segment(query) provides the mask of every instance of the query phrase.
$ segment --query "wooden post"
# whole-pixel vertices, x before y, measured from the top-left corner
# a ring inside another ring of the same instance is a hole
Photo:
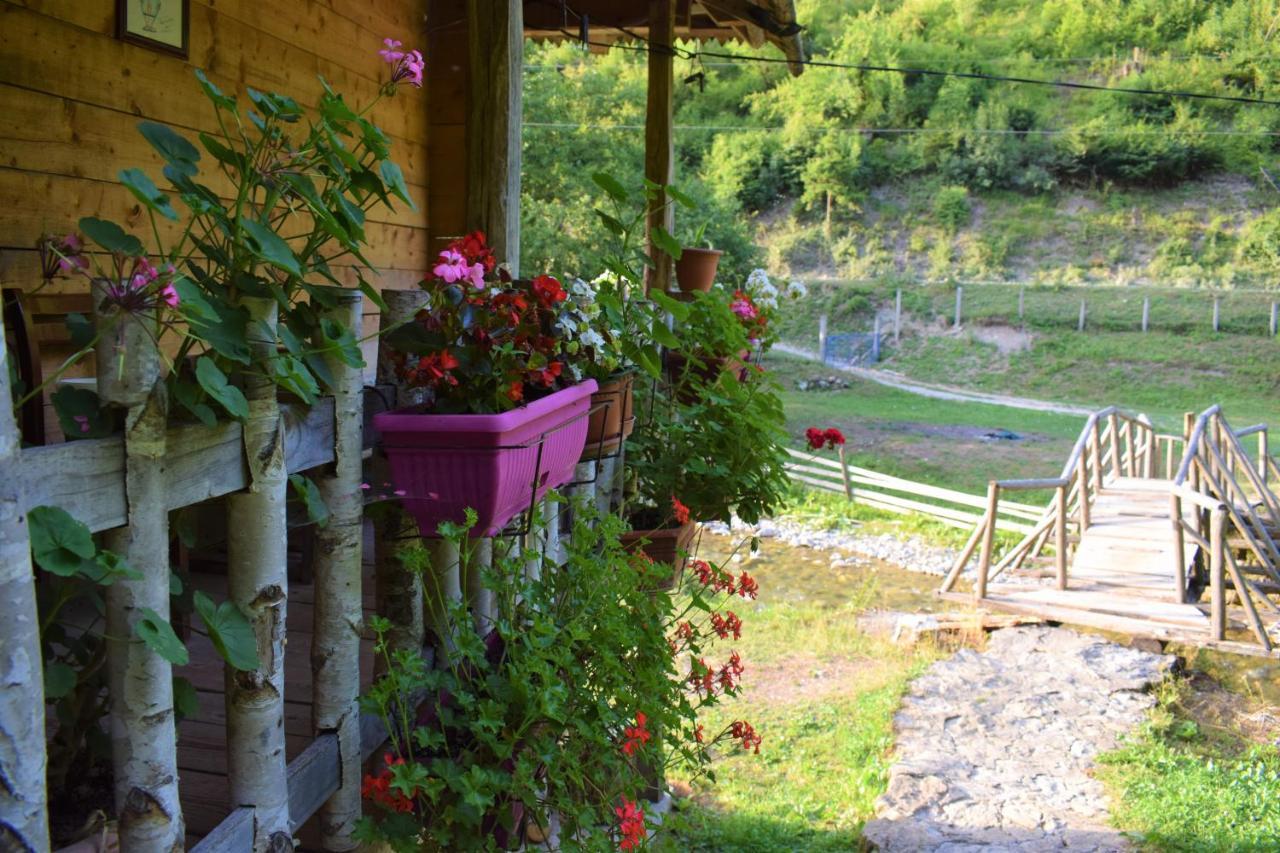
[[[1085,330],[1087,309],[1086,300],[1082,299],[1080,305],[1078,323],[1078,332],[1082,332]]]
[[[467,154],[466,226],[483,229],[497,257],[506,261],[513,275],[518,271],[520,256],[520,200],[523,50],[523,4],[518,0],[466,0],[470,74],[466,132]]]
[[[848,467],[845,446],[839,445],[837,451],[841,469],[842,477],[846,498],[851,501],[854,499],[852,484]]]
[[[1101,444],[1101,422],[1100,418],[1095,418],[1090,436],[1090,446],[1094,461],[1093,476],[1093,484],[1095,495],[1101,491],[1103,479],[1103,456]]]
[[[1269,485],[1269,467],[1268,463],[1269,455],[1269,437],[1267,428],[1258,433],[1258,462],[1259,474],[1264,485]]]
[[[1182,500],[1176,492],[1170,492],[1170,513],[1172,520],[1176,563],[1174,568],[1177,599],[1178,603],[1185,603],[1187,599],[1186,566],[1185,538],[1183,533],[1182,508]]]
[[[1143,303],[1141,329],[1143,333],[1147,333],[1149,329],[1150,307],[1150,296],[1144,296]]]
[[[872,345],[871,360],[873,364],[879,362],[880,349],[881,322],[878,312],[873,319],[873,330]]]
[[[902,307],[902,289],[896,290],[895,303],[894,326],[894,343],[896,347],[900,342]]]
[[[1067,493],[1065,484],[1057,487],[1056,498],[1057,502],[1056,511],[1055,537],[1056,561],[1056,573],[1057,589],[1062,590],[1067,590]]]
[[[104,403],[125,410],[125,485],[128,525],[106,534],[105,547],[121,556],[142,577],[118,580],[106,589],[105,617],[115,799],[121,848],[133,850],[173,850],[182,847],[185,833],[179,798],[171,664],[134,636],[134,626],[148,609],[168,620],[170,612],[170,556],[165,475],[168,401],[155,340],[156,312],[133,314],[114,308],[102,308],[106,282],[93,283],[96,323],[103,336],[97,349],[98,395]]]
[[[985,599],[987,592],[988,576],[994,547],[995,523],[999,497],[999,485],[997,481],[993,480],[989,482],[987,504],[977,579],[975,587],[975,599],[980,600]]]
[[[1220,296],[1215,295],[1213,299],[1213,319],[1212,323],[1213,331],[1216,333],[1220,331]]]
[[[1225,556],[1224,549],[1224,526],[1226,515],[1225,508],[1220,506],[1211,513],[1210,524],[1210,538],[1211,637],[1216,640],[1225,640],[1226,624],[1226,615],[1224,569]],[[1239,590],[1240,595],[1248,595],[1247,590]]]
[[[0,768],[6,783],[0,786],[0,837],[19,851],[45,851],[51,848],[47,817],[45,709],[40,629],[26,520],[19,434],[12,407],[9,355],[0,323],[0,460],[0,608],[5,616],[0,619],[0,743]]]
[[[340,787],[320,809],[320,830],[325,851],[351,851],[359,845],[351,835],[361,815],[361,747],[358,703],[360,688],[360,643],[363,616],[362,563],[363,499],[362,494],[363,370],[349,365],[334,352],[321,354],[335,382],[330,390],[334,398],[334,464],[315,479],[329,513],[328,522],[317,531],[314,564],[314,601],[311,657],[313,694],[312,719],[314,733],[335,732],[338,738]],[[324,315],[342,327],[359,333],[362,317],[362,294],[357,290],[335,288],[337,304]]]
[[[383,506],[374,526],[376,611],[392,623],[387,641],[394,650],[421,650],[424,642],[423,586],[421,576],[407,569],[401,557],[408,547],[403,537],[416,529],[416,522],[396,503]],[[384,290],[380,292],[386,308],[380,319],[383,332],[411,320],[428,298],[422,290]],[[379,340],[376,381],[380,384],[396,386],[395,405],[403,407],[423,402],[423,389],[406,387],[396,376],[392,351],[384,337]],[[375,453],[372,465],[376,487],[390,480],[387,460],[383,454]]]
[[[1111,469],[1113,478],[1118,478],[1122,476],[1121,459],[1121,446],[1118,415],[1113,412],[1108,418],[1111,445],[1112,461]]]
[[[824,365],[827,361],[828,316],[824,313],[819,316],[818,321],[818,349],[820,360]]]
[[[1018,300],[1018,319],[1020,324],[1024,323],[1025,319],[1025,286],[1019,287]]]
[[[286,512],[287,484],[282,423],[273,380],[258,370],[245,370],[244,387],[250,414],[243,427],[245,455],[249,463],[250,484],[247,490],[228,497],[228,591],[230,600],[247,616],[255,637],[259,668],[242,672],[225,665],[229,802],[255,808],[255,851],[290,848],[292,838],[286,777],[284,702],[287,579]],[[272,298],[241,298],[249,313],[250,347],[256,364],[267,364],[277,353],[277,303]]]
[[[1081,538],[1091,525],[1091,510],[1089,488],[1088,453],[1081,453],[1082,466],[1077,478],[1079,490],[1079,520]]]
[[[958,329],[961,325],[962,315],[963,291],[963,286],[957,286],[955,297],[955,306],[953,327]]]
[[[650,0],[648,7],[648,80],[645,134],[645,178],[655,184],[664,186],[672,183],[674,164],[674,104],[673,100],[674,82],[675,0]],[[655,266],[646,269],[646,290],[669,291],[673,275],[673,259],[649,239],[648,250]],[[674,230],[674,211],[665,192],[660,190],[650,204],[646,224],[646,233],[651,233],[654,228],[661,227],[670,232]]]
[[[1271,337],[1275,337],[1280,327],[1280,303],[1273,301],[1270,306],[1269,331]]]

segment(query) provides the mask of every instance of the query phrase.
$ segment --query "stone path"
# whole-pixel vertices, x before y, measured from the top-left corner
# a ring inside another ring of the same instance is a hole
[[[1125,839],[1109,825],[1103,786],[1089,775],[1096,753],[1115,747],[1119,736],[1137,726],[1155,701],[1145,690],[1170,671],[1175,658],[1139,651],[1065,629],[1036,626],[1005,629],[991,634],[986,651],[963,650],[936,665],[914,682],[895,721],[896,757],[886,794],[877,802],[877,817],[866,825],[863,836],[875,849],[886,851],[935,851],[941,853],[1071,850],[1116,851],[1129,849]]]

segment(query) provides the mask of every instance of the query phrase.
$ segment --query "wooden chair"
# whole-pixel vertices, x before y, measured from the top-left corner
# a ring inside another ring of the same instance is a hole
[[[66,316],[71,313],[91,314],[93,301],[88,293],[68,294],[27,293],[18,288],[3,288],[0,292],[6,341],[13,356],[23,394],[41,385],[46,375],[75,351],[66,326]],[[20,409],[19,425],[24,443],[42,445],[60,440],[62,436],[48,399],[51,388],[28,401]],[[91,375],[93,367],[90,359],[85,365],[73,371],[74,375]]]

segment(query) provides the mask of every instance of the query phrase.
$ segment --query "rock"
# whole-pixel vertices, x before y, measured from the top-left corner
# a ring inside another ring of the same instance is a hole
[[[1138,725],[1155,700],[1145,691],[1171,671],[1176,658],[1129,648],[1062,628],[1019,626],[993,632],[983,653],[966,649],[934,665],[912,684],[896,719],[896,759],[885,795],[877,802],[877,818],[867,823],[862,836],[874,850],[941,852],[976,850],[1042,851],[1070,849],[1114,851],[1129,850],[1124,836],[1107,825],[1106,800],[1101,784],[1090,776],[1094,755],[1115,745],[1120,735]]]

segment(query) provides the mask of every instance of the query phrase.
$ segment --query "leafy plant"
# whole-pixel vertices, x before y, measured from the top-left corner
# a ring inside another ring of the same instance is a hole
[[[563,567],[544,565],[539,575],[525,572],[526,554],[496,555],[491,568],[478,568],[467,559],[466,525],[442,525],[441,534],[460,548],[463,575],[477,570],[485,587],[495,592],[494,628],[483,637],[472,631],[473,619],[463,602],[450,607],[448,629],[453,640],[449,659],[432,668],[417,652],[389,650],[386,620],[371,621],[387,671],[361,700],[365,709],[382,715],[391,737],[380,770],[365,777],[363,790],[370,807],[358,833],[363,841],[387,841],[395,850],[446,849],[505,849],[519,843],[531,826],[546,831],[555,814],[563,840],[586,849],[610,848],[615,838],[630,850],[648,833],[638,798],[646,783],[643,768],[679,764],[696,776],[706,772],[714,744],[737,740],[743,748],[758,749],[760,736],[742,720],[714,735],[697,724],[698,712],[737,692],[744,665],[735,653],[722,667],[705,661],[713,638],[738,636],[742,620],[717,606],[729,596],[755,597],[757,585],[745,572],[739,578],[703,562],[698,565],[679,608],[673,595],[654,589],[664,570],[622,550],[617,540],[624,527],[616,516],[599,517],[586,505],[578,505]]]

